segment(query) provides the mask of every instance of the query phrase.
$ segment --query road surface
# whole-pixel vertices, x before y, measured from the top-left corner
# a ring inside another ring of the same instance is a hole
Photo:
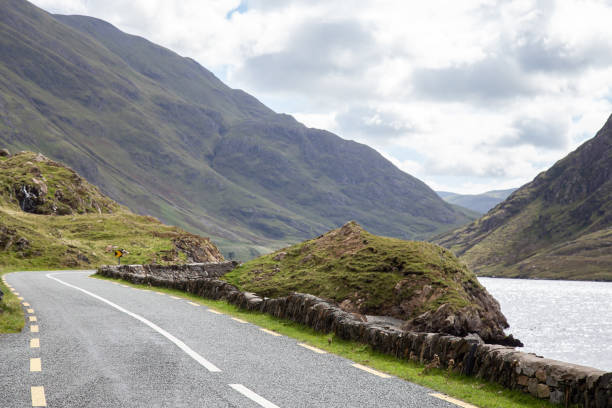
[[[458,406],[430,395],[432,390],[355,365],[352,361],[300,345],[297,340],[265,331],[256,326],[175,297],[146,290],[142,290],[88,277],[93,271],[67,271],[63,272],[22,272],[5,275],[5,280],[23,299],[27,323],[22,333],[0,335],[0,406],[4,408],[37,406],[110,408],[129,407],[264,407],[268,408],[321,407],[415,407],[452,408]]]

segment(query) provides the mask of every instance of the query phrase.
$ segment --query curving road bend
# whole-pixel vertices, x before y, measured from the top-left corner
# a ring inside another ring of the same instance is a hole
[[[296,340],[265,331],[256,326],[181,299],[151,291],[133,288],[87,277],[94,271],[65,271],[61,272],[22,272],[5,275],[5,280],[23,299],[27,325],[22,333],[0,335],[0,406],[5,408],[34,406],[111,408],[128,407],[260,407],[270,408],[321,407],[415,407],[452,408],[458,406],[430,395],[432,390],[358,366],[346,359],[301,345]]]

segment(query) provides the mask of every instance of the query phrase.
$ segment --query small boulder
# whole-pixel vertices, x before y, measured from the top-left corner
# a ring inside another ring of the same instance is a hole
[[[280,252],[274,256],[273,259],[276,261],[280,261],[286,257],[287,253],[285,252]]]
[[[543,399],[548,399],[550,396],[550,389],[547,385],[543,384],[538,384],[537,387],[537,397]]]
[[[10,154],[9,150],[4,148],[5,149],[0,149],[0,157],[9,157],[10,155]]]
[[[15,246],[19,252],[27,249],[30,247],[30,243],[29,242],[26,238],[22,237],[16,241]]]
[[[37,162],[44,162],[48,161],[48,158],[40,153],[38,153],[34,160]]]

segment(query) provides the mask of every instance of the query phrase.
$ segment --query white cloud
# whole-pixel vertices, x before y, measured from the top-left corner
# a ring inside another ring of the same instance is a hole
[[[291,113],[308,126],[329,129],[343,137],[366,143],[380,151],[399,167],[436,188],[460,192],[469,192],[518,186],[528,181],[597,132],[612,111],[612,4],[601,0],[518,0],[510,2],[495,0],[405,2],[390,0],[363,1],[283,0],[185,0],[177,3],[158,0],[34,0],[35,4],[52,12],[86,14],[109,21],[125,31],[139,35],[199,61],[231,86],[245,89],[277,111]]]

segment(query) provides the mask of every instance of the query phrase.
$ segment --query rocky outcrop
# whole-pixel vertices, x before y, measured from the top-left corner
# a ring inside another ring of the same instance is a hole
[[[184,233],[173,239],[173,244],[176,250],[184,253],[187,257],[187,262],[195,263],[208,262],[220,262],[224,260],[223,256],[216,246],[212,245],[209,238],[202,237],[197,235],[186,233]]]
[[[118,205],[100,192],[98,188],[90,184],[69,167],[49,159],[40,153],[21,152],[0,162],[0,194],[10,202],[18,204],[20,209],[25,212],[44,215],[61,215],[95,213],[112,213],[118,209]]]
[[[334,333],[342,339],[358,341],[369,345],[375,350],[404,359],[408,359],[425,363],[438,357],[441,368],[450,368],[455,372],[495,382],[511,389],[518,389],[556,404],[581,404],[586,408],[601,408],[612,407],[612,374],[595,369],[543,358],[532,354],[522,353],[511,347],[486,344],[476,335],[460,337],[434,333],[422,333],[402,330],[389,325],[365,322],[334,304],[309,294],[293,293],[287,296],[271,299],[259,297],[251,293],[241,291],[231,284],[212,277],[214,275],[223,276],[234,264],[227,262],[223,264],[201,264],[197,266],[159,267],[136,265],[108,266],[98,269],[99,274],[136,283],[145,283],[178,289],[210,299],[223,299],[244,309],[262,312],[303,324],[322,332]]]
[[[490,308],[477,306],[470,306],[457,310],[450,308],[448,304],[444,304],[434,311],[428,311],[408,321],[402,325],[403,329],[410,331],[429,332],[448,333],[460,336],[465,336],[471,333],[478,333],[481,337],[489,340],[489,342],[508,346],[523,346],[522,342],[511,335],[506,335],[501,328],[499,324],[493,322],[499,322],[494,311],[499,310],[499,305],[495,300],[491,298]]]

